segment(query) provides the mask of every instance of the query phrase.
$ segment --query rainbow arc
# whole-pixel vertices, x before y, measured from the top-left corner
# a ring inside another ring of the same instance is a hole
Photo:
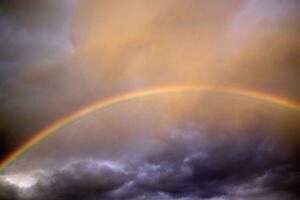
[[[136,99],[158,95],[177,93],[196,93],[208,91],[231,94],[253,98],[265,102],[273,104],[293,110],[300,112],[300,104],[296,102],[290,100],[283,97],[268,94],[253,90],[234,88],[230,87],[216,86],[182,85],[172,85],[174,86],[169,86],[150,88],[131,92],[123,94],[102,100],[91,104],[58,120],[49,126],[38,132],[31,138],[24,143],[11,153],[4,159],[0,163],[0,172],[7,168],[10,165],[19,157],[35,145],[43,140],[48,136],[54,133],[58,130],[84,117],[94,113],[104,108],[110,107],[123,102],[131,101]]]

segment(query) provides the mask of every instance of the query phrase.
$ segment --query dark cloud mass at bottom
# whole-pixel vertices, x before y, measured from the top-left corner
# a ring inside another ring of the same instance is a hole
[[[300,177],[292,158],[280,142],[280,137],[272,135],[255,133],[243,134],[220,134],[196,133],[192,131],[184,130],[171,133],[163,140],[144,139],[146,143],[151,144],[152,151],[137,151],[133,153],[126,152],[117,160],[102,160],[81,158],[71,163],[53,170],[41,169],[35,177],[37,181],[33,186],[21,189],[4,181],[1,182],[0,199],[23,200],[29,199],[36,200],[82,200],[111,199],[115,200],[122,199],[133,199],[192,200],[209,199],[214,200],[245,199],[296,200],[300,195],[296,188],[300,183]]]

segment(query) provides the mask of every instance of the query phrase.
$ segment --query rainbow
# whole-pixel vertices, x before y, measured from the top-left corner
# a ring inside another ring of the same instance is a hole
[[[123,94],[99,101],[91,104],[58,120],[49,126],[38,132],[32,137],[10,154],[4,159],[0,163],[0,172],[1,172],[14,162],[16,159],[36,144],[40,142],[48,136],[67,125],[76,121],[84,117],[102,109],[121,103],[141,98],[146,97],[157,95],[176,93],[197,93],[201,92],[208,91],[231,94],[243,96],[253,98],[265,102],[273,104],[300,112],[300,104],[284,98],[282,97],[271,95],[256,91],[252,90],[242,89],[229,87],[217,86],[210,86],[188,85],[179,85],[177,86],[168,86],[152,88],[145,89],[131,92]]]

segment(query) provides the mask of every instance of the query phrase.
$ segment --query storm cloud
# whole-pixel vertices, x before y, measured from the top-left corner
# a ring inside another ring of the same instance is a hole
[[[296,102],[300,101],[299,40],[300,3],[296,0],[231,0],[221,4],[219,0],[202,1],[192,0],[125,0],[121,1],[101,0],[26,0],[1,0],[0,8],[0,157],[3,158],[30,138],[37,132],[57,120],[96,101],[136,89],[176,84],[217,85],[224,87],[243,88],[283,97]],[[0,174],[0,200],[87,200],[102,199],[113,200],[126,199],[141,200],[145,199],[180,200],[263,200],[293,200],[299,198],[300,177],[299,172],[300,116],[298,112],[237,95],[208,92],[201,94],[181,94],[157,96],[124,103],[101,111],[68,125],[34,146]]]
[[[35,177],[36,181],[32,186],[21,189],[17,185],[2,184],[2,190],[7,192],[1,195],[12,196],[17,199],[63,199],[153,199],[255,199],[296,199],[299,194],[296,187],[300,180],[299,172],[293,163],[293,159],[284,148],[279,138],[273,136],[253,133],[236,135],[232,134],[220,134],[214,135],[207,133],[197,133],[185,129],[168,134],[164,140],[140,141],[151,146],[152,151],[137,151],[133,153],[125,152],[116,160],[103,160],[78,158],[77,160],[52,170],[43,169],[33,172],[31,176]]]

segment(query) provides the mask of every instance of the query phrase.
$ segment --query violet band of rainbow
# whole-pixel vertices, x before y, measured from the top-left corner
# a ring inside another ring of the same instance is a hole
[[[145,97],[157,95],[176,93],[190,93],[195,92],[197,93],[207,91],[225,93],[247,97],[253,98],[264,102],[273,104],[293,110],[300,112],[300,104],[291,100],[287,99],[283,97],[273,95],[253,90],[237,88],[220,86],[190,85],[173,85],[169,86],[164,86],[144,89],[136,91],[126,93],[102,100],[98,101],[87,106],[60,119],[38,132],[32,137],[3,159],[0,163],[0,173],[15,161],[15,160],[31,148],[36,144],[40,142],[48,136],[54,133],[65,126],[82,118],[102,109],[121,103]]]

